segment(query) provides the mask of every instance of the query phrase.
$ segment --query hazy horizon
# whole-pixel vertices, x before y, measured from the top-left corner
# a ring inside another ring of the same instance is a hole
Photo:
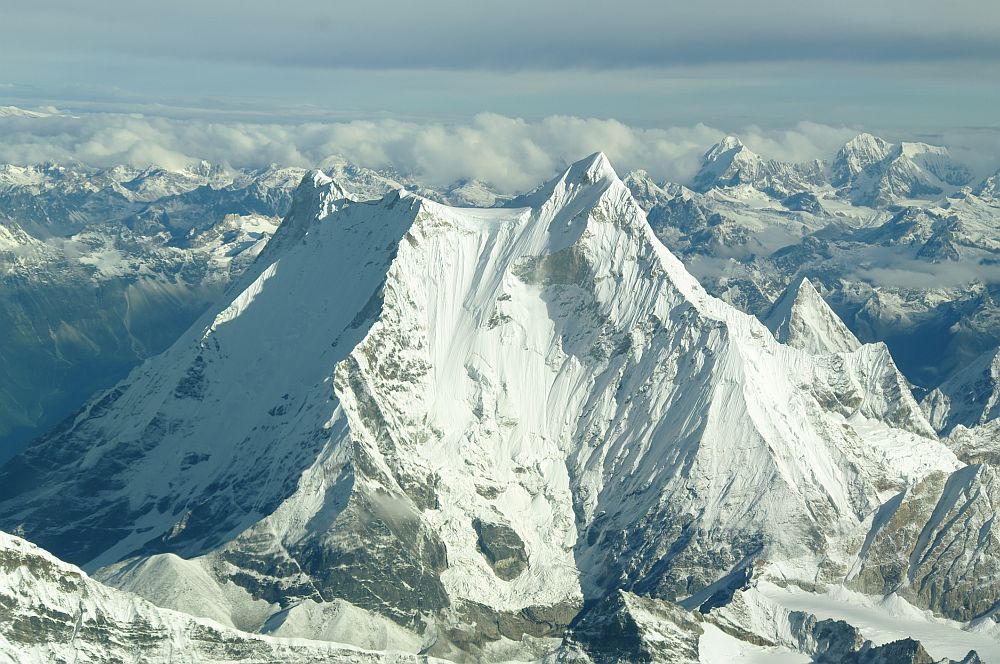
[[[994,110],[1000,100],[1000,6],[969,0],[943,4],[922,0],[873,3],[852,0],[836,3],[777,1],[764,6],[727,0],[687,4],[624,0],[612,8],[580,6],[567,0],[454,8],[450,3],[385,0],[357,5],[306,0],[289,6],[223,0],[206,4],[185,0],[155,6],[115,0],[92,5],[56,0],[8,7],[0,31],[5,47],[0,57],[0,100],[19,105],[54,105],[75,110],[127,111],[158,108],[249,116],[237,119],[340,120],[385,115],[408,120],[457,122],[486,111],[535,121],[553,115],[612,118],[644,129],[704,123],[714,126],[786,126],[803,120],[836,125],[891,126],[921,131],[1000,125]]]

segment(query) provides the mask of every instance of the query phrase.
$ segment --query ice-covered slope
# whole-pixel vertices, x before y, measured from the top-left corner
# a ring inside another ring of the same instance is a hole
[[[969,183],[972,177],[968,169],[953,160],[946,148],[915,142],[890,143],[866,132],[849,141],[838,153],[831,167],[831,181],[853,202],[865,205],[885,205],[900,199],[908,199],[939,195],[958,186]]]
[[[861,344],[840,319],[829,307],[807,278],[803,278],[796,288],[790,288],[776,301],[764,322],[780,342],[799,348],[813,354],[852,352],[858,349]]]
[[[372,652],[326,642],[273,638],[245,633],[174,611],[159,608],[134,595],[112,589],[92,580],[76,566],[63,562],[25,540],[0,532],[0,637],[0,662],[15,664],[47,664],[51,662],[86,662],[94,664],[133,662],[168,664],[174,662],[227,663],[236,661],[261,664],[339,662],[350,662],[358,664],[428,662],[429,658],[390,652]]]
[[[996,200],[1000,199],[1000,170],[988,177],[975,187],[974,192],[979,197],[992,200]]]
[[[993,349],[982,354],[928,394],[922,401],[921,405],[933,426],[943,433],[948,433],[959,424],[969,428],[983,424],[1000,416],[1000,349]]]
[[[736,137],[728,136],[707,151],[702,159],[702,165],[693,182],[694,190],[705,191],[717,187],[732,187],[740,185],[749,185],[773,196],[784,197],[811,187],[822,185],[825,181],[822,164],[817,161],[806,164],[792,164],[763,158],[750,150]]]
[[[177,554],[218,586],[206,588],[205,604],[240,628],[258,629],[269,615],[309,600],[384,616],[429,640],[431,652],[491,654],[495,645],[534,636],[558,636],[585,600],[620,589],[693,602],[764,559],[787,578],[811,582],[846,573],[853,556],[850,537],[885,499],[936,471],[951,472],[960,464],[936,438],[911,397],[898,391],[898,374],[887,355],[867,345],[852,353],[816,355],[778,343],[761,323],[710,296],[652,233],[643,213],[602,155],[594,155],[506,209],[450,208],[401,191],[363,204],[343,199],[339,185],[316,173],[306,176],[291,214],[240,286],[167,351],[91,402],[74,420],[5,467],[0,478],[0,523],[93,570],[129,558],[129,574],[117,566],[101,574],[168,604],[142,572],[163,553]]]
[[[834,186],[841,187],[847,186],[868,169],[879,165],[891,155],[894,146],[890,143],[881,138],[868,133],[862,133],[849,141],[839,150],[831,166],[831,182]]]
[[[45,433],[82,404],[95,390],[108,388],[142,360],[165,349],[220,297],[226,285],[252,261],[289,207],[293,193],[306,171],[272,164],[255,170],[236,170],[203,162],[179,169],[119,167],[101,169],[60,164],[0,165],[0,325],[6,339],[0,350],[0,464],[35,437]],[[402,186],[392,172],[372,171],[333,156],[324,162],[354,199],[377,198]],[[420,190],[439,199],[476,198],[491,203],[497,200],[483,183],[467,183],[441,193]]]

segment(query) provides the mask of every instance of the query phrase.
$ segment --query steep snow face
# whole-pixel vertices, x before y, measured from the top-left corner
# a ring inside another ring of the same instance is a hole
[[[866,170],[879,164],[888,158],[894,146],[883,139],[868,133],[863,133],[848,142],[838,151],[831,168],[831,183],[835,186],[840,187],[848,185],[858,176]]]
[[[5,343],[0,351],[0,462],[4,462],[32,439],[47,432],[97,390],[113,385],[144,359],[165,349],[222,295],[227,285],[252,263],[286,213],[305,170],[275,166],[238,171],[204,162],[180,169],[118,167],[99,170],[78,165],[0,165],[0,327],[5,333]],[[342,190],[336,196],[358,199],[378,198],[401,187],[404,179],[332,158],[327,161]],[[439,199],[477,199],[495,203],[486,184],[468,183],[443,193],[425,192]]]
[[[987,199],[994,200],[1000,199],[1000,170],[988,177],[975,187],[974,192],[977,196]]]
[[[788,164],[774,160],[766,160],[750,150],[736,137],[728,136],[708,150],[703,158],[702,167],[696,175],[693,184],[694,190],[705,191],[717,187],[732,187],[740,185],[748,185],[774,196],[783,197],[809,187],[821,185],[824,181],[822,165],[818,162],[807,164]]]
[[[1000,416],[1000,349],[993,349],[982,354],[931,392],[922,400],[921,405],[933,426],[943,433],[950,433],[958,424],[970,428],[983,424]]]
[[[789,288],[783,296],[776,301],[764,322],[779,341],[814,354],[849,352],[857,350],[861,344],[829,306],[807,278],[803,278],[796,289]]]
[[[946,148],[919,143],[904,142],[895,145],[868,134],[862,134],[845,145],[838,154],[831,169],[831,181],[856,203],[866,205],[884,205],[899,199],[908,199],[938,195],[969,182],[972,176],[968,169],[953,160]]]
[[[427,662],[428,658],[393,652],[371,652],[328,642],[272,638],[245,633],[181,613],[159,608],[134,595],[112,589],[92,580],[78,568],[61,561],[23,539],[0,532],[0,604],[5,608],[0,614],[0,661],[21,664],[80,661],[109,664],[131,661],[164,664],[180,661],[196,661],[208,664],[241,661],[245,662],[294,663],[329,662],[384,663]]]
[[[450,208],[402,191],[365,204],[342,199],[334,182],[314,172],[296,193],[297,208],[231,297],[201,320],[167,352],[135,370],[125,382],[93,400],[73,422],[8,465],[0,479],[0,526],[21,527],[30,538],[91,568],[170,552],[189,559],[221,589],[239,586],[246,598],[204,603],[237,626],[262,601],[278,612],[307,599],[321,605],[339,600],[436,636],[431,652],[476,649],[483,640],[559,634],[585,600],[621,588],[671,599],[697,598],[759,558],[782,562],[784,575],[810,582],[848,570],[844,541],[884,499],[935,471],[951,472],[959,462],[937,439],[904,389],[888,355],[868,346],[847,354],[817,355],[777,343],[762,323],[710,296],[655,237],[642,212],[603,155],[594,155],[505,209]],[[101,574],[168,603],[139,563],[128,575]]]

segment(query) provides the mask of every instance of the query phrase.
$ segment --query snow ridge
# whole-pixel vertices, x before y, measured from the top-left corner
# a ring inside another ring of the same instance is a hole
[[[851,352],[856,350],[862,345],[853,334],[833,311],[818,292],[808,278],[803,278],[796,289],[790,288],[776,301],[764,322],[779,341],[813,354]]]
[[[245,279],[168,350],[89,403],[74,421],[15,460],[0,474],[0,528],[20,527],[39,544],[169,606],[155,580],[164,553],[186,559],[171,569],[211,580],[202,605],[237,627],[251,630],[307,601],[382,618],[419,635],[431,654],[489,657],[494,643],[560,635],[585,602],[622,589],[675,601],[698,597],[766,559],[786,578],[811,583],[845,573],[854,555],[843,546],[884,500],[934,472],[949,473],[961,465],[924,420],[884,348],[868,346],[827,355],[780,344],[760,321],[712,297],[658,239],[624,183],[601,153],[576,163],[548,184],[500,209],[453,208],[402,190],[376,201],[354,202],[318,172],[305,177],[286,224]],[[805,287],[799,319],[838,329]],[[330,624],[307,613],[300,624]]]

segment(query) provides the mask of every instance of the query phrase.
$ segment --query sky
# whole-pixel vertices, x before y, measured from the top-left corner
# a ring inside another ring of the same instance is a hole
[[[173,131],[221,124],[260,136],[271,125],[275,139],[318,124],[334,128],[319,143],[297,151],[299,161],[317,160],[316,148],[337,149],[328,135],[357,138],[366,122],[402,141],[444,134],[463,134],[468,141],[503,139],[511,132],[483,131],[483,124],[525,123],[531,134],[552,133],[561,122],[566,132],[551,141],[528,140],[517,154],[530,161],[532,149],[563,141],[567,152],[580,153],[612,134],[622,139],[692,141],[728,133],[761,135],[761,145],[802,158],[824,157],[832,138],[868,129],[896,138],[945,139],[1000,131],[1000,4],[989,0],[845,0],[818,2],[810,0],[707,0],[700,2],[617,0],[613,3],[559,0],[488,2],[298,0],[294,3],[174,0],[163,3],[49,0],[43,3],[5,3],[0,29],[0,104],[34,109],[51,107],[82,119],[77,142],[93,142],[95,117],[115,128],[140,117]],[[185,150],[158,149],[142,156],[137,148],[124,158],[194,158]],[[258,151],[257,161],[284,156],[273,141],[242,147]],[[406,150],[374,144],[353,151],[381,158]],[[234,146],[222,139],[204,147],[204,158]],[[53,160],[66,148],[56,141],[50,147]],[[128,152],[110,146],[104,159]],[[651,148],[663,162],[672,152]],[[35,153],[48,149],[39,137]]]

